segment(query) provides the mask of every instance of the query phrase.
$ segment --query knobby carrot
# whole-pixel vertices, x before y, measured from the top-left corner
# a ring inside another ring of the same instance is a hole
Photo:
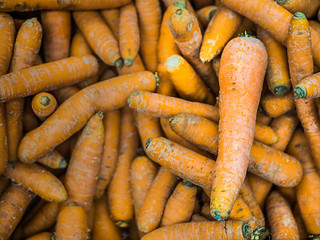
[[[147,233],[157,228],[160,223],[162,217],[166,202],[170,195],[177,182],[177,177],[171,173],[167,168],[161,167],[158,172],[152,184],[149,188],[148,192],[141,207],[138,217],[138,221],[137,222],[139,230],[143,232],[143,233]]]
[[[124,64],[129,68],[132,64],[139,51],[140,45],[140,37],[137,12],[134,4],[132,3],[125,6],[120,9],[120,18],[119,35],[119,39],[120,51],[121,55],[124,60]]]
[[[292,13],[301,12],[305,14],[307,18],[310,18],[314,16],[317,12],[320,6],[320,1],[318,0],[277,0],[276,2],[281,6],[283,7]]]
[[[58,240],[69,240],[73,239],[84,240],[88,238],[88,233],[87,229],[88,227],[88,223],[87,216],[85,210],[80,206],[75,205],[77,204],[68,204],[70,205],[64,207],[60,212],[57,218],[56,229],[55,227],[56,234],[55,239]]]
[[[264,204],[264,202],[268,194],[272,187],[272,183],[261,178],[255,175],[248,173],[247,175],[249,183],[253,191],[253,194],[254,196],[261,208],[263,208]]]
[[[267,94],[261,98],[261,105],[265,111],[268,116],[273,118],[278,117],[285,113],[294,109],[295,107],[294,98],[292,92],[290,92],[285,95],[278,97],[273,94]]]
[[[104,113],[103,123],[104,131],[104,140],[103,153],[101,161],[99,173],[97,182],[94,197],[98,198],[102,196],[110,181],[114,172],[118,156],[118,152],[120,133],[120,110],[107,111],[109,112]]]
[[[221,52],[223,48],[231,38],[241,24],[242,18],[240,15],[224,6],[220,6],[217,12],[211,20],[206,30],[204,35],[200,53],[200,57],[201,61],[205,62],[209,62],[214,58]]]
[[[113,35],[118,42],[119,40],[119,36],[120,18],[120,9],[116,8],[112,9],[105,9],[100,12],[102,16],[106,22],[111,31],[112,31]]]
[[[51,152],[37,160],[37,162],[42,164],[53,169],[62,169],[66,167],[67,166],[67,162],[64,158],[59,152],[55,150],[56,151]]]
[[[33,111],[38,118],[43,121],[53,113],[57,107],[57,102],[54,96],[51,94],[47,92],[40,92],[33,97],[31,104]]]
[[[305,78],[299,83],[295,86],[294,91],[294,96],[296,99],[303,98],[318,98],[320,95],[320,73],[316,73],[312,75]]]
[[[53,174],[36,164],[25,164],[18,161],[17,162],[8,164],[7,168],[4,174],[8,177],[13,181],[21,185],[30,190],[44,199],[48,201],[54,201],[61,202],[66,200],[68,196],[66,191],[63,185],[58,178],[56,178]]]
[[[192,5],[189,0],[182,0],[185,1],[186,5],[186,8],[191,12],[194,14],[196,14],[196,13]],[[175,3],[177,1],[175,0],[162,0],[163,4],[164,2],[165,7],[169,8],[170,6],[171,5]]]
[[[47,62],[56,61],[65,58],[69,56],[70,43],[71,33],[71,16],[70,12],[66,11],[41,11],[41,21],[43,28],[44,37],[43,42],[45,61]]]
[[[160,5],[158,0],[136,0],[135,3],[138,12],[139,18],[140,32],[140,36],[141,56],[146,66],[146,69],[152,72],[155,72],[157,68],[157,46],[159,37],[161,18],[161,10]]]
[[[123,65],[123,61],[120,54],[117,41],[99,13],[94,11],[78,11],[73,13],[73,17],[77,25],[94,51],[101,59],[105,63],[112,66],[116,66],[121,68]]]
[[[225,240],[241,240],[248,239],[252,232],[252,228],[244,222],[240,221],[223,221],[219,222],[213,221],[207,221],[203,222],[196,222],[177,224],[156,229],[152,232],[144,236],[141,240],[158,240],[170,238],[171,239],[183,239],[194,240],[198,239],[207,240],[212,240],[216,239]]]
[[[88,122],[77,140],[76,145],[72,153],[71,159],[65,176],[65,184],[69,197],[67,202],[73,202],[82,207],[86,211],[88,216],[92,207],[92,203],[95,191],[99,171],[103,148],[104,138],[104,132],[102,120],[103,115],[100,111],[92,117]]]
[[[8,146],[7,139],[6,126],[5,111],[4,104],[0,104],[0,160],[0,174],[3,174],[6,168],[9,156],[8,155]]]
[[[290,208],[288,204],[284,198],[276,191],[272,191],[269,195],[266,201],[266,212],[268,220],[270,227],[272,239],[279,240],[288,239],[297,240],[299,239],[299,235],[296,223]]]
[[[288,92],[290,88],[289,73],[287,60],[286,49],[279,43],[273,39],[267,31],[259,27],[258,26],[257,31],[259,37],[266,47],[268,55],[268,66],[266,76],[266,80],[269,88],[271,92],[275,95],[279,97],[284,95]]]
[[[24,132],[28,133],[29,132],[39,126],[39,121],[35,115],[32,109],[31,105],[31,101],[30,96],[29,98],[25,98],[25,103],[23,115],[23,128]]]
[[[153,74],[149,72],[140,72],[132,74],[120,76],[107,81],[100,82],[86,88],[74,95],[66,101],[56,110],[54,114],[47,119],[41,126],[28,134],[23,138],[19,148],[19,160],[26,162],[32,162],[51,151],[58,145],[63,142],[83,127],[89,118],[93,115],[95,111],[104,111],[116,109],[123,107],[126,103],[127,99],[131,93],[140,89],[143,89],[147,91],[154,91],[157,83]]]
[[[41,232],[43,233],[39,233],[28,238],[25,240],[54,240],[54,235],[52,233],[46,232]]]
[[[80,89],[76,86],[68,86],[70,87],[60,88],[56,90],[52,91],[52,93],[55,97],[59,104],[63,104],[62,103],[73,95],[80,91]]]
[[[216,14],[218,8],[217,6],[209,5],[211,6],[206,6],[196,11],[198,18],[201,23],[201,24],[205,29],[209,23],[212,17]]]
[[[16,185],[12,183],[1,196],[0,199],[0,213],[1,211],[0,218],[0,238],[4,240],[9,239],[12,233],[20,221],[28,205],[34,196],[31,192],[21,186]]]
[[[128,221],[133,218],[133,209],[131,192],[130,183],[130,170],[131,162],[136,155],[136,149],[138,146],[138,137],[137,130],[134,124],[133,112],[130,108],[126,107],[121,110],[120,133],[119,154],[116,167],[109,185],[108,190],[108,204],[110,212],[113,218],[119,226],[124,227],[128,226]]]
[[[2,102],[21,97],[32,95],[41,91],[45,91],[52,90],[74,84],[94,75],[98,70],[98,64],[96,58],[91,55],[84,55],[86,56],[72,57],[44,64],[28,68],[1,76],[0,79],[3,87],[0,92],[0,101]]]

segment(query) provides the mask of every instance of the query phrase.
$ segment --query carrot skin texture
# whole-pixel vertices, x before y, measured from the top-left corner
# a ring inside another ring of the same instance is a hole
[[[39,233],[28,238],[25,240],[51,240],[55,237],[54,236],[52,233],[46,232],[41,232],[43,233]]]
[[[19,147],[19,160],[30,163],[51,151],[58,145],[63,142],[83,127],[87,121],[94,113],[94,111],[104,111],[118,109],[124,106],[131,93],[140,89],[143,89],[147,91],[154,91],[157,84],[153,74],[146,71],[122,76],[111,79],[111,80],[99,82],[80,91],[66,101],[56,110],[54,114],[47,119],[40,127],[25,135]],[[48,132],[49,138],[38,133]],[[117,92],[113,90],[117,88]],[[63,115],[63,119],[59,117]],[[110,96],[107,98],[104,96]]]
[[[268,194],[272,187],[272,183],[261,178],[255,175],[248,173],[247,175],[249,183],[253,191],[254,196],[261,208],[263,208],[264,204],[264,202]]]
[[[316,13],[320,6],[320,1],[318,0],[288,0],[284,1],[277,1],[278,4],[286,9],[292,13],[301,12],[305,14],[307,18],[309,18],[313,17]]]
[[[119,41],[119,37],[120,19],[120,10],[116,8],[114,9],[109,9],[101,10],[100,12],[102,16],[106,22],[111,31],[112,31],[113,35],[117,41]]]
[[[214,16],[217,11],[218,7],[213,5],[211,5],[202,8],[196,11],[199,21],[203,27],[207,27],[212,17],[214,17]]]
[[[320,84],[320,73],[316,73],[312,75],[305,78],[299,83],[298,83],[294,89],[294,95],[296,99],[301,98],[308,98],[306,99],[313,98],[318,98],[320,95],[320,90],[319,92]]]
[[[8,151],[7,135],[6,128],[5,108],[4,104],[0,103],[0,160],[0,174],[2,175],[4,172],[7,166],[9,156]]]
[[[60,106],[62,103],[73,95],[80,91],[80,89],[76,86],[72,85],[74,86],[64,87],[66,88],[60,88],[56,90],[52,91],[52,93],[55,97]]]
[[[267,94],[261,98],[261,105],[265,111],[268,116],[274,118],[278,117],[284,114],[289,111],[293,110],[295,107],[294,98],[292,92],[290,92],[285,95],[278,97],[272,94]]]
[[[306,228],[304,221],[302,218],[300,210],[298,204],[296,203],[293,210],[293,214],[295,218],[296,223],[298,228],[299,236],[301,240],[307,240],[309,235]]]
[[[39,126],[39,121],[35,114],[33,112],[31,105],[31,99],[27,97],[25,100],[23,116],[23,129],[25,133],[27,133]]]

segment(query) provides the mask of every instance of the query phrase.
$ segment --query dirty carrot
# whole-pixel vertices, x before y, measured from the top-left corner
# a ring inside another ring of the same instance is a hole
[[[107,111],[109,112],[104,113],[103,123],[104,131],[104,142],[102,159],[101,160],[99,173],[97,182],[94,197],[98,198],[102,196],[110,181],[114,172],[118,156],[118,152],[120,133],[120,110]]]
[[[93,50],[100,58],[103,62],[107,64],[112,66],[116,66],[121,68],[123,65],[123,61],[121,57],[117,42],[108,26],[105,23],[103,19],[99,13],[94,11],[77,11],[73,13],[73,17],[77,25],[78,26]]]
[[[54,96],[51,94],[47,92],[40,92],[33,97],[31,104],[33,111],[38,118],[43,121],[53,113],[57,107],[57,102]]]
[[[67,164],[67,162],[64,158],[58,151],[54,150],[53,152],[49,153],[46,155],[37,160],[37,162],[42,164],[53,169],[61,169],[66,168]]]
[[[4,104],[1,104],[0,102],[0,158],[1,156],[0,165],[0,174],[3,174],[6,168],[9,156],[8,155],[8,148],[7,137],[6,126],[5,111]]]
[[[132,219],[134,210],[133,209],[131,192],[130,181],[130,167],[132,161],[136,155],[136,150],[138,146],[138,135],[137,130],[134,123],[133,113],[131,109],[126,107],[121,110],[120,132],[119,155],[118,154],[117,164],[108,188],[108,204],[110,212],[113,218],[117,223],[120,227],[124,227],[128,226],[128,221]]]
[[[47,232],[41,232],[43,233],[39,233],[28,238],[25,240],[54,240],[55,238],[54,239],[54,234]]]
[[[60,88],[56,90],[52,91],[52,93],[55,97],[59,104],[63,104],[62,103],[73,95],[80,91],[80,89],[76,86],[72,85],[74,86],[64,87],[66,88]]]
[[[297,12],[301,12],[305,14],[307,18],[310,18],[314,16],[317,12],[320,6],[320,1],[318,0],[277,0],[276,2],[281,6],[286,9],[293,14]]]
[[[278,97],[273,94],[267,94],[261,98],[261,105],[268,116],[273,118],[278,117],[285,113],[294,109],[295,107],[294,98],[292,92],[288,92],[287,94],[280,97]]]
[[[252,190],[253,190],[253,194],[260,207],[263,208],[264,204],[264,202],[268,194],[272,187],[272,183],[261,178],[257,176],[250,173],[248,173],[247,176],[248,180]]]
[[[8,177],[13,181],[21,185],[30,190],[44,199],[48,201],[54,201],[61,202],[66,200],[68,196],[66,191],[61,181],[48,171],[36,164],[25,164],[18,161],[17,162],[8,164],[7,168],[4,175]]]
[[[29,98],[25,98],[25,103],[23,115],[23,129],[25,133],[27,133],[39,126],[39,121],[35,114],[33,112],[31,105],[31,101],[30,96]],[[0,108],[1,110],[1,106]]]
[[[216,14],[218,8],[217,6],[209,5],[211,6],[206,6],[196,11],[198,18],[200,22],[203,27],[207,27],[212,17]]]
[[[88,120],[94,113],[96,111],[104,111],[116,109],[123,107],[131,93],[140,89],[143,89],[147,91],[154,91],[157,84],[155,77],[152,73],[146,71],[137,73],[120,76],[107,81],[99,82],[82,90],[67,100],[56,110],[54,114],[47,119],[40,127],[25,135],[19,147],[19,160],[26,162],[33,162],[42,156],[53,150],[55,147],[63,142],[83,127]]]
[[[299,83],[295,86],[294,91],[294,96],[296,99],[303,98],[318,98],[320,95],[320,73],[316,73],[312,75],[305,78]]]
[[[119,40],[119,36],[120,18],[120,10],[117,8],[113,8],[115,9],[105,9],[100,12],[102,16],[106,22],[111,31],[112,31],[113,35],[118,42]]]

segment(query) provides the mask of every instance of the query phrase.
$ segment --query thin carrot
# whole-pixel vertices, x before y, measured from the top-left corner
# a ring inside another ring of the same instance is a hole
[[[110,212],[113,218],[117,223],[121,227],[126,227],[129,220],[133,218],[133,209],[131,192],[130,183],[130,168],[131,162],[136,155],[136,149],[138,146],[138,137],[137,130],[134,124],[133,112],[128,107],[124,107],[121,112],[120,133],[119,154],[116,167],[109,185],[108,190],[108,204]]]
[[[266,80],[269,88],[271,92],[275,95],[279,97],[285,95],[289,91],[290,87],[289,73],[286,53],[286,49],[279,43],[273,39],[267,31],[259,27],[257,31],[259,37],[266,47],[268,55],[268,67],[266,75]]]
[[[161,10],[160,5],[158,0],[136,0],[135,3],[138,13],[139,17],[140,31],[140,36],[141,56],[146,66],[146,69],[150,71],[155,72],[157,68],[157,46],[159,38],[161,18]]]
[[[66,191],[63,185],[58,178],[56,178],[53,174],[36,164],[25,164],[18,161],[17,162],[8,164],[7,168],[4,175],[8,177],[13,181],[21,185],[30,190],[44,199],[48,201],[54,201],[61,202],[66,200],[68,196]]]
[[[57,102],[54,96],[51,94],[47,92],[40,92],[33,97],[31,104],[33,111],[38,118],[43,121],[44,120],[50,116],[55,110],[57,107]]]
[[[299,235],[296,223],[290,208],[288,204],[284,198],[276,191],[272,191],[269,195],[266,201],[266,212],[268,220],[270,227],[272,239],[277,240],[290,239],[294,240],[299,239]]]
[[[220,6],[217,12],[211,20],[205,32],[200,52],[200,58],[202,62],[209,62],[214,58],[221,52],[223,48],[231,38],[241,24],[242,18],[240,15],[224,6]]]
[[[59,104],[63,104],[62,103],[73,95],[80,91],[80,89],[78,87],[74,86],[68,86],[70,87],[60,88],[56,90],[52,91],[52,93],[55,97]]]
[[[115,8],[111,9],[105,9],[100,12],[102,16],[106,22],[111,31],[112,31],[113,35],[118,42],[119,40],[119,36],[120,18],[120,11],[118,8]]]
[[[25,240],[54,240],[54,235],[52,233],[46,232],[41,232],[43,233],[39,233],[28,238]]]
[[[19,160],[26,162],[32,162],[51,151],[58,145],[63,142],[83,127],[89,118],[93,115],[95,111],[104,111],[116,109],[123,107],[126,103],[127,99],[132,92],[142,89],[149,91],[154,91],[157,83],[153,74],[149,72],[140,72],[114,78],[110,80],[97,83],[82,90],[63,103],[41,126],[28,134],[23,138],[19,148]],[[108,95],[108,99],[104,97]],[[32,149],[31,153],[28,149]]]
[[[305,14],[307,18],[310,18],[314,16],[317,12],[320,6],[320,1],[318,0],[277,0],[276,2],[281,6],[283,7],[293,14],[297,12],[301,12]]]
[[[67,240],[71,239],[84,240],[88,238],[88,233],[87,229],[88,227],[88,223],[87,216],[85,210],[80,206],[75,205],[77,204],[68,204],[70,205],[64,207],[60,212],[57,218],[56,229],[56,234],[55,239],[58,240]]]
[[[206,6],[196,11],[198,18],[201,23],[201,24],[203,27],[207,27],[212,17],[216,14],[218,7],[213,5],[209,5],[211,6]]]
[[[120,110],[107,111],[109,112],[104,113],[103,123],[104,131],[104,142],[102,159],[101,160],[99,173],[97,182],[94,197],[98,198],[102,196],[110,181],[113,175],[116,165],[118,156],[118,152],[120,133]]]
[[[252,190],[253,190],[253,194],[259,205],[263,210],[265,200],[272,187],[272,183],[263,179],[262,178],[252,174],[248,173],[247,176],[248,180]]]
[[[99,13],[94,11],[78,11],[73,13],[73,17],[77,25],[80,29],[91,47],[94,51],[102,60],[105,63],[112,66],[116,66],[121,68],[123,65],[123,61],[120,54],[117,41]]]
[[[7,139],[6,126],[5,111],[4,104],[0,104],[0,160],[1,158],[0,165],[0,174],[3,174],[6,168],[8,161],[9,156],[8,155],[8,146]]]
[[[305,98],[318,98],[320,95],[320,73],[316,73],[312,75],[305,78],[299,83],[295,86],[294,91],[294,96],[296,99]]]
[[[143,233],[147,233],[157,228],[160,223],[162,217],[166,202],[170,195],[177,182],[177,178],[170,171],[163,167],[161,167],[158,172],[152,184],[149,188],[148,192],[141,207],[138,217],[138,221],[137,222],[139,230],[143,232]]]
[[[61,154],[57,151],[54,151],[44,156],[37,160],[37,162],[49,167],[53,169],[62,169],[66,167],[67,166],[67,162]]]
[[[278,117],[284,114],[289,111],[293,110],[295,108],[294,99],[292,92],[290,92],[285,95],[278,97],[273,94],[267,94],[261,98],[261,104],[266,113],[269,117],[274,117],[272,118]]]
[[[23,115],[23,128],[24,132],[28,133],[29,132],[39,126],[39,121],[33,112],[31,105],[31,99],[29,98],[25,98],[25,103]]]
[[[56,61],[65,58],[69,56],[70,43],[71,31],[71,16],[70,12],[66,11],[41,11],[41,21],[43,28],[44,38],[43,42],[44,50],[45,61],[47,62]]]
[[[4,190],[5,190],[9,183],[9,179],[6,177],[2,175],[1,177],[0,175],[0,196],[1,196]]]

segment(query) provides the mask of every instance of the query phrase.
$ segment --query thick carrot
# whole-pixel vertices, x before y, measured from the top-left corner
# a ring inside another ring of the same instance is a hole
[[[56,202],[48,202],[43,206],[42,206],[32,218],[23,226],[22,235],[23,238],[26,238],[41,232],[44,231],[49,230],[54,224],[59,213],[59,204]]]
[[[317,12],[320,6],[320,1],[318,0],[277,0],[276,2],[281,6],[283,7],[292,13],[301,12],[305,14],[307,18],[310,18],[314,16]]]
[[[253,192],[253,194],[255,198],[261,209],[263,209],[265,200],[272,187],[272,183],[263,179],[262,178],[252,174],[248,173],[247,176],[249,183]]]
[[[86,56],[73,57],[24,69],[19,71],[7,74],[0,77],[0,79],[2,86],[0,93],[0,101],[2,102],[21,97],[32,95],[41,91],[47,91],[71,85],[81,81],[96,74],[98,69],[98,64],[96,58],[91,55],[84,55]]]
[[[94,11],[78,11],[73,13],[73,17],[77,25],[80,29],[91,47],[94,51],[101,59],[105,63],[112,66],[116,66],[121,68],[123,65],[123,61],[120,54],[117,41],[99,13]]]
[[[0,197],[8,185],[9,183],[9,179],[6,177],[2,175],[1,177],[0,175]]]
[[[294,217],[288,204],[285,199],[281,195],[281,194],[276,191],[272,191],[269,195],[266,201],[266,211],[267,217],[271,232],[272,239],[277,240],[290,239],[291,240],[299,239],[299,235],[296,223]]]
[[[157,168],[153,162],[146,157],[144,156],[139,156],[134,159],[131,165],[131,185],[132,197],[136,219],[138,219],[140,210],[145,198],[152,183],[157,173]]]
[[[9,239],[12,233],[21,219],[28,205],[34,196],[31,192],[21,186],[16,185],[12,183],[1,196],[0,201],[0,238],[4,240]]]
[[[177,182],[177,177],[171,173],[167,168],[161,167],[158,172],[152,184],[149,188],[148,192],[141,207],[138,217],[138,221],[137,222],[139,230],[143,232],[143,233],[147,233],[157,228],[160,223],[162,217],[166,202],[170,195]]]
[[[36,164],[25,164],[18,161],[17,162],[8,164],[7,168],[4,175],[8,177],[13,181],[21,185],[30,190],[44,199],[48,201],[53,201],[60,202],[65,201],[68,197],[67,193],[63,185],[58,178],[56,178],[53,174]]]
[[[308,232],[308,233],[313,234],[320,234],[320,207],[318,203],[320,202],[320,178],[317,172],[314,164],[312,158],[309,144],[308,140],[301,129],[297,129],[293,136],[287,149],[287,152],[298,158],[301,162],[304,170],[304,175],[301,182],[297,187],[297,193],[296,191],[297,200],[301,214]]]
[[[0,174],[3,174],[6,168],[8,161],[9,156],[8,155],[8,145],[7,141],[6,124],[5,111],[4,104],[0,104],[0,160]]]
[[[217,95],[219,87],[217,78],[210,63],[204,63],[199,59],[199,55],[202,39],[202,35],[199,23],[195,15],[186,9],[182,8],[171,14],[170,18],[169,23],[170,30],[181,53],[191,65],[192,65],[208,87]]]
[[[95,214],[93,231],[92,235],[92,239],[95,240],[105,239],[106,240],[122,240],[121,232],[109,215],[107,203],[107,197],[105,193],[101,198],[95,200]]]
[[[316,73],[312,75],[305,78],[299,83],[295,86],[294,91],[294,96],[296,99],[303,98],[318,98],[320,95],[320,73]]]
[[[290,90],[290,85],[288,65],[287,59],[286,50],[282,45],[273,39],[267,31],[259,27],[258,26],[257,31],[259,37],[264,44],[267,50],[268,56],[268,67],[266,75],[266,80],[269,88],[271,92],[275,95],[279,97],[286,94]]]
[[[51,94],[47,92],[40,92],[33,97],[31,104],[33,111],[38,118],[43,121],[44,120],[47,118],[56,110],[57,106],[57,102],[54,96]]]
[[[206,6],[196,11],[198,18],[200,22],[203,27],[207,27],[212,17],[216,14],[218,7],[213,5],[209,5],[211,6]]]
[[[47,62],[56,61],[65,58],[69,56],[70,43],[71,33],[71,16],[70,12],[66,11],[41,11],[41,21],[43,28],[44,38],[43,42],[45,61]]]
[[[139,18],[140,32],[140,36],[141,56],[146,66],[146,69],[150,71],[155,72],[157,68],[157,46],[159,38],[161,18],[161,11],[160,4],[158,0],[136,0],[135,3],[138,12]]]
[[[41,232],[43,233],[39,233],[28,238],[25,240],[54,240],[55,238],[54,239],[54,234],[47,232]]]
[[[132,3],[125,6],[120,9],[120,19],[119,34],[119,38],[120,52],[126,66],[129,67],[131,66],[139,51],[140,45],[140,37],[137,12],[134,4]]]
[[[44,156],[37,160],[37,162],[42,164],[53,169],[61,169],[66,168],[67,164],[67,162],[61,154],[57,151],[54,151]]]
[[[212,221],[208,221],[204,222],[196,222],[177,224],[169,226],[159,228],[148,234],[144,236],[141,240],[149,240],[174,239],[183,239],[194,240],[198,239],[205,240],[212,240],[216,239],[223,240],[241,240],[248,239],[252,232],[252,228],[244,222],[240,221],[224,221],[220,222]]]
[[[87,216],[85,210],[80,206],[75,205],[77,204],[70,204],[67,206],[63,207],[63,208],[60,212],[57,218],[56,229],[56,234],[55,239],[58,240],[70,240],[74,239],[81,240],[86,240],[88,237],[88,233],[87,229],[88,227],[88,223]]]
[[[114,78],[110,80],[97,83],[82,90],[63,103],[41,126],[28,134],[23,138],[19,148],[19,160],[26,162],[32,162],[51,151],[58,145],[63,142],[83,127],[89,118],[93,115],[95,111],[104,111],[116,109],[123,107],[126,103],[127,99],[131,93],[140,89],[143,89],[147,91],[154,91],[157,83],[153,74],[149,72],[140,72]]]
[[[30,96],[29,98],[25,98],[25,103],[23,115],[23,128],[24,132],[28,133],[29,132],[39,126],[39,121],[36,116],[33,112],[31,105],[31,101]]]
[[[113,175],[115,168],[118,156],[118,152],[120,133],[120,110],[107,111],[109,112],[104,113],[103,123],[104,131],[104,140],[103,153],[101,161],[99,173],[97,182],[94,197],[98,198],[102,196],[110,181]]]
[[[305,224],[302,218],[298,203],[296,203],[293,210],[293,214],[298,228],[299,236],[301,240],[307,240],[309,235],[306,228]]]
[[[287,93],[287,94],[280,97],[276,96],[273,94],[267,94],[261,98],[261,105],[265,111],[268,116],[273,118],[278,117],[285,113],[294,109],[295,107],[294,98],[292,92]]]
[[[113,218],[119,226],[124,227],[128,226],[128,221],[132,219],[134,210],[133,209],[131,192],[130,181],[130,170],[131,162],[137,154],[136,149],[138,146],[138,137],[137,130],[134,124],[133,111],[127,107],[126,107],[121,110],[120,133],[119,154],[116,167],[109,185],[108,190],[108,204],[110,212]]]
[[[206,30],[204,35],[200,53],[200,58],[202,62],[209,62],[219,54],[227,43],[229,41],[240,25],[242,21],[242,17],[240,15],[224,6],[220,6],[218,10],[210,21],[210,22]]]
[[[119,37],[120,19],[120,9],[116,8],[112,9],[105,9],[100,12],[102,16],[106,22],[111,31],[112,31],[113,35],[117,41],[119,41]]]
[[[68,86],[70,87],[60,88],[56,90],[52,91],[52,93],[55,97],[59,104],[63,104],[62,103],[73,95],[80,91],[80,89],[78,87],[74,86]]]
[[[165,208],[161,222],[161,226],[166,226],[179,223],[188,222],[190,221],[193,211],[196,197],[197,189],[193,184],[185,180],[184,180],[178,184],[172,194],[169,198],[166,204]]]

